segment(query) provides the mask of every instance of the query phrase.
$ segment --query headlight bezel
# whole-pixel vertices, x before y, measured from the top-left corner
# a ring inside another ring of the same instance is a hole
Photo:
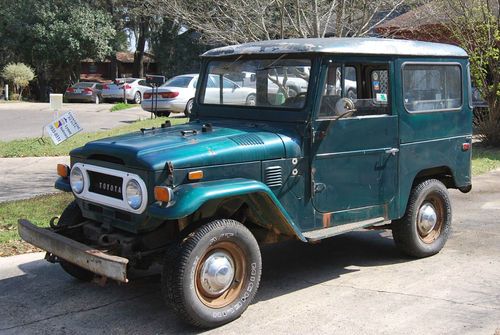
[[[73,192],[77,194],[81,194],[84,191],[85,187],[85,181],[84,172],[78,167],[74,167],[71,169],[70,176],[70,185]],[[76,180],[79,176],[80,180]]]

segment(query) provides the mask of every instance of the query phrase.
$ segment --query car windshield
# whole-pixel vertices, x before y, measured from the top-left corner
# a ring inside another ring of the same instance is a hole
[[[189,84],[193,78],[194,77],[188,76],[178,76],[170,79],[161,86],[168,87],[184,87],[184,88],[189,86]]]
[[[286,58],[287,54],[267,59],[256,59],[244,60],[241,56],[235,60],[214,60],[208,63],[208,75],[205,81],[200,102],[206,104],[229,105],[240,105],[264,107],[278,107],[292,109],[301,109],[304,105],[308,88],[311,63],[311,59],[300,59]]]
[[[75,88],[89,88],[93,87],[94,83],[84,82],[79,82],[72,86]]]
[[[133,83],[138,79],[131,78],[127,79],[119,78],[114,80],[116,85],[121,85],[125,83],[129,84]]]

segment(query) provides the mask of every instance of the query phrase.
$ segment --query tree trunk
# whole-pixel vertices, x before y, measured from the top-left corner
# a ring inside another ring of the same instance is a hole
[[[134,56],[134,65],[133,76],[139,78],[144,78],[144,61],[143,63],[144,58],[146,42],[147,34],[148,34],[149,26],[147,20],[141,17],[139,27],[139,34],[137,42],[137,47]]]

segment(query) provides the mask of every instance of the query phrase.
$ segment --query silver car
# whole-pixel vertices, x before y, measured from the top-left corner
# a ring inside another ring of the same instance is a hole
[[[187,117],[191,114],[196,88],[198,78],[198,74],[188,74],[176,76],[172,78],[159,87],[157,96],[153,96],[152,90],[147,91],[144,96],[141,106],[145,111],[153,112],[159,116],[167,116],[171,113],[184,113]],[[229,104],[234,103],[236,104],[245,103],[249,105],[255,105],[255,88],[247,87],[242,87],[229,79],[224,77],[223,81],[225,101]],[[206,102],[218,102],[219,94],[219,77],[214,75],[210,75],[209,80],[209,84],[206,90]]]
[[[102,99],[101,98],[102,84],[95,82],[79,82],[67,88],[64,94],[64,97],[67,102],[91,102],[99,104]]]
[[[143,99],[144,93],[152,87],[147,83],[145,79],[133,78],[118,78],[111,84],[104,84],[102,90],[101,95],[104,100],[119,100],[124,101],[124,93],[126,100],[132,103],[140,104]]]

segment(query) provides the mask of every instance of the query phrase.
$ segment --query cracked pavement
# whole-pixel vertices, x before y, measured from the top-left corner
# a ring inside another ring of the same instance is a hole
[[[215,334],[333,334],[499,334],[500,328],[500,170],[473,179],[473,192],[466,194],[451,190],[454,213],[452,235],[442,252],[430,258],[414,260],[404,257],[394,247],[390,231],[359,231],[331,238],[315,246],[293,241],[263,248],[263,276],[257,298],[242,317],[234,322],[207,332]],[[110,283],[103,287],[93,284],[80,283],[67,275],[57,266],[44,262],[42,253],[0,258],[0,334],[162,334],[195,333],[200,331],[183,324],[161,301],[159,275],[141,276],[125,285]]]

